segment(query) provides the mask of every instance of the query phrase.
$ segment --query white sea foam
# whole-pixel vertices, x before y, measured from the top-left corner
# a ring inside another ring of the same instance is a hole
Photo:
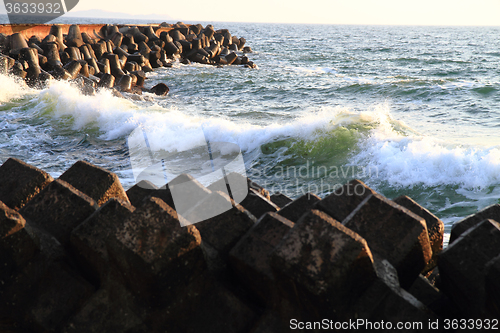
[[[125,138],[139,125],[148,131],[149,142],[152,150],[183,151],[205,144],[199,134],[201,128],[209,141],[232,142],[238,144],[243,152],[256,151],[261,145],[280,139],[296,139],[313,141],[329,133],[335,127],[355,124],[364,125],[372,129],[361,135],[358,143],[361,149],[352,159],[353,164],[375,167],[379,170],[379,175],[391,185],[409,187],[419,184],[430,186],[454,184],[466,188],[481,188],[500,183],[500,147],[459,146],[427,136],[420,135],[402,122],[392,119],[387,106],[383,105],[370,111],[358,112],[337,108],[328,108],[315,112],[308,112],[287,123],[275,122],[266,126],[257,125],[245,121],[219,117],[205,117],[186,114],[173,108],[167,109],[156,104],[136,103],[112,96],[109,91],[104,91],[93,97],[81,95],[76,88],[67,83],[56,82],[40,94],[40,99],[44,107],[49,107],[51,117],[58,119],[72,118],[70,127],[78,131],[90,127],[97,127],[100,132],[100,137],[105,140]]]
[[[31,89],[27,87],[25,83],[21,80],[12,76],[4,75],[0,75],[0,105],[5,102],[7,102],[13,99],[21,97],[31,91]]]
[[[416,185],[432,186],[447,185],[455,185],[467,189],[480,189],[500,183],[500,149],[497,145],[492,147],[476,146],[460,146],[430,137],[408,132],[404,135],[395,130],[389,120],[372,130],[369,137],[360,142],[361,152],[355,156],[354,163],[364,163],[379,170],[379,175],[391,185],[409,187]]]
[[[71,119],[70,125],[73,130],[79,131],[89,127],[97,127],[100,132],[101,139],[110,140],[128,136],[138,125],[147,130],[152,150],[161,149],[175,151],[180,151],[190,149],[202,144],[197,134],[202,126],[206,137],[212,141],[232,142],[238,144],[243,151],[255,150],[263,144],[279,138],[290,138],[311,139],[315,136],[318,129],[360,121],[360,116],[337,109],[323,111],[301,116],[295,120],[285,124],[276,122],[267,126],[261,126],[241,120],[236,121],[220,117],[205,117],[192,115],[178,111],[174,108],[168,109],[155,104],[135,103],[121,98],[113,97],[109,91],[102,91],[95,96],[84,96],[74,87],[67,83],[61,82],[55,82],[40,94],[40,109],[48,113],[52,118],[64,120]]]

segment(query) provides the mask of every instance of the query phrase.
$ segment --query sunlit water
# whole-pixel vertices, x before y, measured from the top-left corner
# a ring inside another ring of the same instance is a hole
[[[0,76],[0,163],[13,155],[58,176],[78,160],[85,160],[116,172],[127,189],[135,183],[126,138],[138,125],[148,129],[151,149],[171,152],[182,151],[204,145],[198,134],[201,127],[209,140],[237,143],[241,149],[249,177],[273,191],[280,191],[294,198],[309,191],[324,196],[350,179],[358,178],[391,199],[405,193],[445,221],[447,234],[454,222],[488,205],[498,202],[500,197],[500,42],[500,27],[401,27],[215,23],[215,28],[228,28],[233,35],[243,36],[255,52],[247,55],[258,65],[258,70],[229,65],[223,68],[195,64],[187,66],[178,63],[150,74],[147,87],[163,81],[170,87],[170,94],[164,98],[146,94],[149,100],[140,102],[113,97],[108,90],[91,97],[84,96],[68,83],[57,82],[43,91],[28,89],[11,77]]]

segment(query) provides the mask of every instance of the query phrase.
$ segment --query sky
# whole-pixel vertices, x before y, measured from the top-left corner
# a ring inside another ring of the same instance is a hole
[[[445,25],[500,25],[500,0],[416,0],[412,1],[400,0],[294,0],[287,1],[279,0],[263,0],[210,2],[206,0],[175,1],[153,0],[132,1],[128,0],[81,0],[74,10],[100,9],[109,11],[142,14],[165,14],[175,19],[187,21],[209,21],[291,23],[352,24]]]
[[[84,11],[98,9],[113,12],[120,12],[134,15],[163,14],[167,17],[188,22],[204,21],[223,22],[249,22],[294,23],[342,24],[423,25],[500,25],[500,0],[420,0],[416,1],[394,0],[293,0],[286,1],[280,0],[221,1],[193,0],[188,1],[144,0],[139,1],[125,0],[81,0],[72,11]],[[0,7],[0,13],[5,8]]]

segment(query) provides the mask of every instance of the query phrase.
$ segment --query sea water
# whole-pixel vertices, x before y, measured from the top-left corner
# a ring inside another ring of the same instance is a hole
[[[0,163],[11,157],[17,157],[57,177],[78,160],[85,160],[115,172],[126,189],[135,183],[126,138],[139,126],[147,129],[152,151],[177,152],[187,151],[204,144],[199,135],[200,127],[209,141],[237,143],[242,152],[248,176],[271,191],[279,191],[293,198],[309,192],[323,197],[350,179],[358,178],[390,199],[406,194],[443,220],[448,236],[453,223],[491,204],[500,201],[500,27],[353,26],[231,23],[212,23],[216,29],[227,28],[234,35],[245,38],[254,51],[246,55],[259,66],[256,70],[233,65],[220,68],[206,65],[174,63],[172,68],[161,68],[148,75],[147,88],[163,81],[170,87],[170,92],[165,98],[146,93],[141,101],[113,97],[110,91],[101,91],[95,96],[84,96],[68,82],[55,82],[43,90],[30,89],[13,77],[0,76]],[[70,23],[98,23],[94,20],[74,19]]]

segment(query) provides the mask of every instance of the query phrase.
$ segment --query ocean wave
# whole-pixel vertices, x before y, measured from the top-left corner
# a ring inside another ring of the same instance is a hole
[[[353,162],[364,164],[371,167],[376,167],[379,172],[379,177],[393,186],[410,188],[417,185],[432,187],[442,185],[455,185],[470,190],[486,188],[490,186],[500,184],[500,148],[496,146],[491,147],[469,146],[453,144],[427,136],[411,135],[402,135],[380,127],[373,130],[368,138],[360,143],[360,152],[354,157]]]
[[[393,186],[411,187],[417,185],[431,186],[446,185],[457,185],[464,188],[483,188],[500,183],[500,147],[461,146],[420,134],[405,123],[392,118],[387,105],[379,105],[368,111],[354,111],[339,107],[327,107],[317,110],[308,110],[287,121],[276,121],[268,125],[259,125],[243,119],[220,116],[205,116],[184,112],[149,102],[134,102],[112,96],[110,91],[102,90],[95,96],[83,96],[77,88],[66,82],[55,82],[36,97],[37,103],[34,109],[41,117],[48,117],[60,127],[82,132],[96,130],[100,139],[105,140],[125,139],[138,125],[147,131],[152,150],[183,151],[203,145],[205,140],[237,143],[244,153],[263,158],[276,152],[297,156],[301,159],[322,160],[343,156],[348,164],[375,167],[379,170],[379,178]]]

